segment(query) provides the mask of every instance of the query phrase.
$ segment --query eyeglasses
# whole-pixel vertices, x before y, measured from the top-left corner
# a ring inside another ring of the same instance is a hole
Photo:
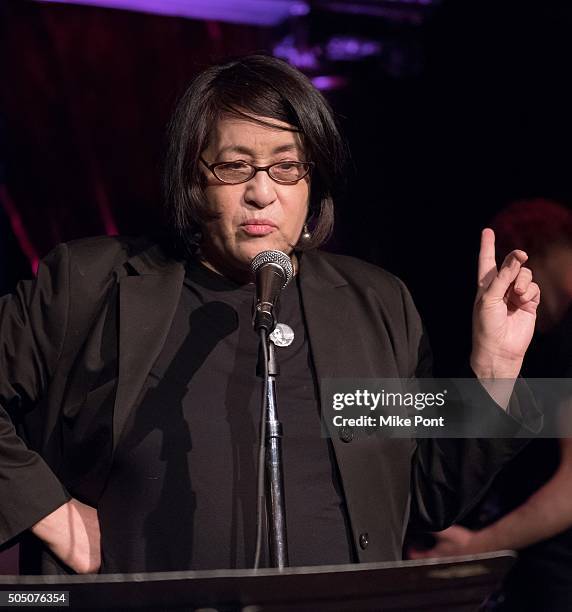
[[[209,164],[200,156],[200,161],[208,168],[219,181],[228,184],[238,184],[246,182],[252,179],[258,171],[265,171],[269,175],[271,179],[280,184],[293,185],[309,174],[314,162],[285,161],[279,162],[263,167],[254,165],[242,160],[230,162],[221,162]]]

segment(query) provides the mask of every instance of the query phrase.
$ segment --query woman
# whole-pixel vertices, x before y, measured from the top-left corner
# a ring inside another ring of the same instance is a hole
[[[292,345],[276,348],[281,369],[278,394],[284,431],[284,467],[290,563],[298,565],[398,559],[407,521],[426,529],[442,529],[473,502],[496,471],[522,445],[521,441],[380,439],[343,428],[331,441],[321,437],[319,382],[324,378],[405,378],[430,375],[430,354],[419,317],[404,285],[389,273],[354,259],[322,253],[316,249],[329,235],[333,220],[333,196],[343,171],[344,147],[327,103],[304,76],[277,58],[252,56],[206,70],[195,79],[180,102],[170,128],[165,180],[170,235],[162,245],[119,238],[99,238],[62,245],[43,261],[36,282],[21,284],[15,296],[2,302],[0,336],[0,402],[11,414],[2,413],[0,447],[0,534],[2,542],[25,533],[24,572],[113,572],[250,567],[254,556],[256,456],[260,383],[256,376],[257,340],[250,323],[253,292],[249,270],[250,259],[265,249],[280,249],[292,257],[297,279],[283,291],[278,319],[295,331]],[[540,291],[523,265],[527,254],[514,250],[496,270],[493,233],[486,229],[482,236],[471,367],[479,379],[516,378],[532,333]],[[483,413],[501,414],[511,432],[521,424],[504,414],[483,390]],[[506,406],[509,397],[494,397]]]

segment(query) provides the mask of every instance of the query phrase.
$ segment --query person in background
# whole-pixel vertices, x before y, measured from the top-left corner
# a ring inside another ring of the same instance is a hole
[[[487,497],[474,513],[476,525],[472,530],[459,524],[436,534],[436,545],[428,550],[409,549],[408,555],[412,559],[473,554],[505,549],[519,550],[519,558],[497,597],[497,609],[509,612],[569,612],[572,608],[572,438],[554,439],[536,439],[500,473]],[[544,199],[514,202],[496,215],[491,224],[495,231],[500,252],[507,252],[516,244],[522,245],[530,257],[528,262],[542,290],[543,298],[538,314],[537,331],[524,362],[523,375],[532,378],[572,378],[572,210],[558,203]]]

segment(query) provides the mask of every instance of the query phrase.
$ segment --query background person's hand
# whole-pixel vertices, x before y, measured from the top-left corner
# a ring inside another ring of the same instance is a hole
[[[471,358],[471,366],[478,377],[487,379],[512,378],[518,376],[524,356],[532,338],[540,296],[539,286],[532,281],[532,271],[523,265],[528,257],[524,251],[515,250],[507,255],[500,269],[497,269],[495,254],[495,236],[493,230],[487,228],[482,231],[478,270],[478,289],[473,310],[473,344]]]
[[[96,509],[80,502],[76,499],[72,499],[65,504],[61,506],[33,526],[31,531],[46,544],[54,554],[70,568],[79,574],[99,572],[101,563],[100,536],[100,527]]]
[[[473,531],[461,526],[453,525],[447,529],[433,534],[436,539],[436,543],[432,548],[424,550],[413,548],[409,548],[406,556],[410,559],[424,559],[442,557],[463,556],[487,552],[487,547],[480,541],[479,532]]]

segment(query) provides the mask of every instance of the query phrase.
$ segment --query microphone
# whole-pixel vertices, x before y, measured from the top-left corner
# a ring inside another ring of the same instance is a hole
[[[281,251],[275,250],[268,250],[261,252],[252,259],[250,266],[255,279],[256,287],[256,303],[253,323],[255,331],[266,329],[268,335],[274,330],[276,323],[274,312],[281,290],[285,288],[293,276],[293,269],[290,257]]]

